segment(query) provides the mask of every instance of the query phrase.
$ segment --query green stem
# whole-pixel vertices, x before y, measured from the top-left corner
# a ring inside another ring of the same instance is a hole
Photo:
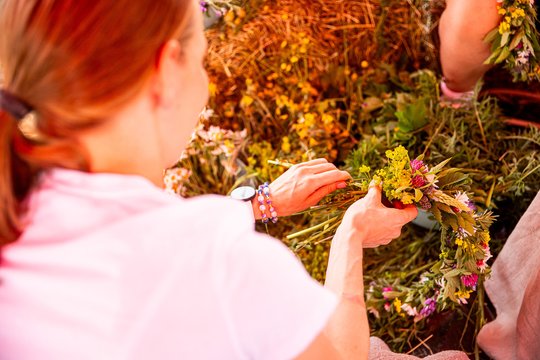
[[[291,234],[286,237],[289,240],[308,234],[317,230],[324,227],[325,226],[332,223],[334,220],[338,218],[338,215],[334,217],[329,219],[321,223],[310,228],[305,229],[295,233]]]

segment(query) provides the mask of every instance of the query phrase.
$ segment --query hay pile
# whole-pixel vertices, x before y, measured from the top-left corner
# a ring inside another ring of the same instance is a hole
[[[245,80],[250,79],[261,88],[266,88],[268,82],[275,82],[274,86],[280,86],[295,77],[304,77],[319,94],[334,95],[329,89],[332,78],[341,73],[350,74],[383,63],[395,64],[397,68],[410,70],[436,67],[436,54],[431,37],[435,23],[433,13],[440,9],[440,1],[398,0],[285,0],[271,1],[249,0],[241,10],[227,15],[224,24],[207,31],[209,42],[208,71],[212,82],[217,84],[219,95],[211,106],[218,110],[224,106],[236,115],[224,116],[231,119],[231,125],[245,123],[238,105],[241,99]],[[295,56],[301,68],[285,71],[281,66],[294,65]],[[260,115],[262,119],[274,116],[268,112]]]

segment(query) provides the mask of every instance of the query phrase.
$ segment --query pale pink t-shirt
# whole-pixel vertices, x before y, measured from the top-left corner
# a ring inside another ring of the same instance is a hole
[[[0,266],[0,360],[55,359],[290,359],[302,352],[323,328],[336,306],[336,297],[309,277],[293,254],[279,241],[255,232],[251,211],[247,204],[216,196],[183,199],[165,193],[142,177],[106,174],[91,174],[66,170],[54,170],[43,176],[39,186],[31,197],[26,230],[18,241],[4,249]]]

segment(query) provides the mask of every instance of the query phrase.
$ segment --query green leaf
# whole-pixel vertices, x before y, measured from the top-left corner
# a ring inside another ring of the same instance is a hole
[[[437,202],[436,207],[445,212],[450,214],[454,214],[454,213],[450,206],[447,205],[443,203],[438,203]]]
[[[383,103],[381,99],[377,97],[368,97],[363,101],[363,105],[362,109],[367,112],[370,112],[377,109],[382,108],[384,104]]]
[[[448,279],[449,280],[454,277],[459,276],[461,274],[461,270],[459,269],[453,269],[444,274],[444,278]]]
[[[502,49],[501,48],[497,48],[497,49],[493,51],[489,57],[484,62],[485,65],[494,64],[495,64],[496,59],[498,58],[502,51]]]
[[[438,207],[436,206],[437,204],[431,208],[430,211],[434,216],[438,223],[442,223],[442,215]]]
[[[488,33],[484,39],[484,42],[487,43],[493,43],[494,40],[500,35],[497,27]]]
[[[418,189],[415,189],[415,202],[419,202],[422,199],[423,195],[422,191]]]
[[[519,35],[514,36],[511,42],[510,41],[509,49],[512,50],[516,48],[522,41],[522,39],[524,35],[522,31],[517,34]]]
[[[455,218],[453,217],[448,217],[444,220],[446,220],[446,223],[452,227],[453,231],[457,232],[459,227],[459,225]]]
[[[406,104],[403,110],[397,111],[394,113],[398,120],[398,127],[400,131],[405,132],[409,132],[417,130],[425,126],[429,121],[428,117],[426,116],[427,108],[423,99],[419,99],[414,103],[410,104]]]
[[[459,184],[468,180],[468,176],[466,174],[459,172],[453,172],[455,173],[450,173],[444,176],[441,176],[438,178],[439,182],[438,184],[441,189],[445,187],[449,187],[450,185],[454,185]]]
[[[501,52],[499,56],[497,58],[494,63],[497,64],[501,63],[509,57],[511,53],[508,47],[504,47]]]
[[[451,161],[451,158],[450,158],[443,161],[437,165],[432,168],[431,168],[429,172],[435,174],[439,172],[446,164]]]
[[[502,34],[500,47],[503,47],[508,43],[510,35],[510,32],[506,32]]]

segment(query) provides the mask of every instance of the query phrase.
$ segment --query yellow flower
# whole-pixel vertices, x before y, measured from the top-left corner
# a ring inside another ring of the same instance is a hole
[[[308,113],[304,115],[304,120],[305,126],[310,127],[314,125],[315,125],[315,114],[311,113]]]
[[[217,85],[215,83],[211,82],[208,84],[208,88],[209,94],[212,98],[213,97],[216,95],[217,91]]]
[[[322,116],[322,120],[325,125],[329,125],[333,124],[335,120],[333,116],[329,114],[323,114]]]
[[[240,106],[243,107],[249,107],[254,101],[255,100],[248,95],[244,95],[241,100],[240,102]]]
[[[284,153],[290,153],[291,149],[291,145],[288,137],[286,136],[282,138],[282,142],[281,149]]]
[[[360,165],[359,171],[358,169],[359,173],[368,173],[372,170],[371,169],[370,167],[366,165],[362,165],[361,167]]]
[[[393,302],[393,304],[397,313],[399,313],[403,310],[401,308],[402,304],[401,300],[399,298],[395,298]]]
[[[518,18],[525,17],[525,11],[523,9],[519,8],[517,8],[511,13],[511,17],[514,19]]]
[[[403,196],[401,198],[401,202],[404,204],[412,204],[415,197],[408,193],[403,193]]]
[[[490,234],[488,231],[484,231],[479,233],[481,241],[486,244],[487,244],[491,241]]]
[[[360,65],[361,65],[361,67],[365,69],[365,68],[369,67],[369,65],[368,61],[364,60],[363,60]]]
[[[456,245],[461,247],[462,245],[463,247],[463,239],[459,238],[458,237],[455,241],[455,243]]]
[[[290,62],[293,63],[293,64],[298,62],[299,60],[300,59],[296,56],[292,56],[290,59]]]
[[[469,299],[471,294],[472,290],[468,290],[462,291],[461,290],[454,293],[455,297],[459,299],[461,303],[467,303],[466,299]]]
[[[498,14],[503,15],[505,15],[507,11],[506,10],[506,9],[499,7],[498,8]]]
[[[500,23],[499,28],[499,33],[502,34],[510,30],[510,24],[508,22],[504,21]]]

